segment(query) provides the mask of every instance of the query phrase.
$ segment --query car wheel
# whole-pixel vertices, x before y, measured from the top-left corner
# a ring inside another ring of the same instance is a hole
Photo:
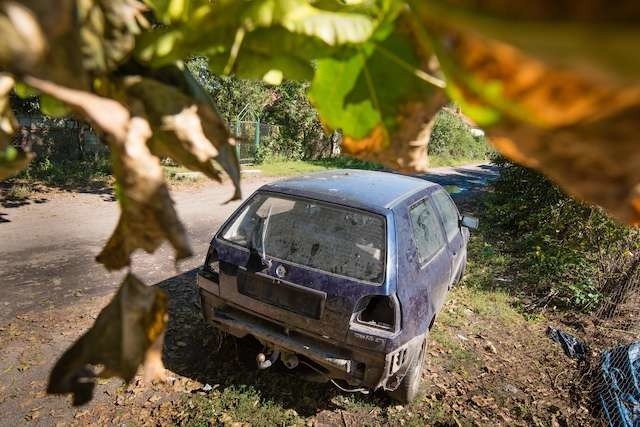
[[[400,403],[405,404],[412,402],[418,395],[421,379],[424,361],[424,356],[427,343],[426,336],[422,343],[420,351],[417,357],[413,360],[400,384],[397,389],[389,392],[388,393],[390,397]]]

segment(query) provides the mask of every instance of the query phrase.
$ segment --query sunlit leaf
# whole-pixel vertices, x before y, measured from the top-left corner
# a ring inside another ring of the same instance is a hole
[[[146,286],[133,275],[128,274],[113,299],[99,314],[92,327],[73,344],[59,359],[51,372],[47,389],[48,394],[73,394],[73,405],[82,405],[91,400],[97,379],[117,376],[128,382],[132,380],[141,364],[157,375],[163,373],[160,356],[167,319],[167,295],[161,289]],[[152,376],[148,376],[148,380],[157,379]]]
[[[159,157],[170,157],[190,169],[202,172],[210,178],[220,181],[221,175],[214,162],[221,166],[231,179],[235,187],[234,198],[240,198],[240,168],[232,136],[223,120],[218,114],[211,98],[202,88],[186,69],[173,66],[150,72],[149,77],[130,77],[123,80],[128,101],[134,104],[142,104],[144,111],[155,131],[148,144],[153,154]],[[173,84],[172,85],[156,80],[155,76]]]
[[[325,124],[332,129],[341,129],[344,135],[342,147],[344,152],[362,159],[377,161],[391,168],[410,171],[425,170],[428,165],[426,148],[429,139],[430,121],[440,105],[432,100],[445,101],[441,96],[434,97],[434,90],[415,74],[421,69],[421,62],[407,32],[398,30],[388,37],[384,34],[353,52],[351,56],[343,58],[324,58],[317,61],[316,71],[309,95]]]
[[[628,68],[602,66],[596,57],[580,54],[581,60],[568,63],[538,58],[549,58],[533,49],[533,55],[504,42],[479,36],[470,19],[467,28],[438,28],[430,33],[443,70],[447,75],[449,92],[455,89],[463,111],[481,124],[490,125],[489,135],[497,148],[509,158],[542,171],[575,197],[605,207],[609,213],[626,222],[640,223],[640,199],[638,193],[640,182],[640,158],[637,153],[637,132],[634,128],[640,107],[640,85],[628,82]],[[416,4],[416,9],[423,22],[430,22],[435,13],[449,14],[450,10],[431,9],[422,4]],[[595,31],[593,24],[573,22],[587,33]],[[557,37],[571,39],[576,34],[565,31]],[[479,32],[487,33],[483,20]],[[519,31],[526,32],[529,28],[525,25]],[[491,35],[501,36],[497,31]],[[531,43],[522,46],[532,47]]]
[[[211,58],[211,66],[214,72],[234,73],[240,76],[262,78],[274,69],[289,79],[310,78],[310,60],[328,54],[336,47],[363,42],[369,39],[394,1],[384,1],[382,6],[374,7],[375,2],[356,11],[347,6],[335,7],[331,10],[324,10],[305,0],[261,0],[246,2],[225,0],[192,8],[192,15],[187,22],[167,28],[161,28],[142,37],[137,50],[139,59],[155,66],[166,65],[194,54],[204,54]],[[167,13],[171,2],[161,1],[149,1],[162,17]],[[194,25],[202,27],[202,31],[196,32],[190,30]]]

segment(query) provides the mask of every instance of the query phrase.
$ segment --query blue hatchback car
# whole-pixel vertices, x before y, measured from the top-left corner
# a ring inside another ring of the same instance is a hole
[[[343,380],[341,388],[361,391],[382,388],[402,403],[412,401],[418,390],[428,333],[445,301],[448,290],[462,277],[466,263],[469,228],[477,226],[477,219],[461,217],[453,201],[441,186],[421,179],[383,172],[343,170],[301,176],[265,185],[243,203],[214,236],[204,264],[197,277],[204,316],[218,328],[238,337],[253,335],[265,348],[256,357],[259,368],[268,368],[279,359],[289,369],[304,368],[329,381]]]

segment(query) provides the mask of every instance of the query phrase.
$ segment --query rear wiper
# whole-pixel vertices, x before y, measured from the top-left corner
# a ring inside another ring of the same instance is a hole
[[[246,266],[247,271],[253,273],[262,271],[268,268],[269,264],[266,258],[266,250],[265,246],[266,238],[266,234],[272,210],[270,206],[267,218],[263,221],[261,233],[261,239],[262,253],[259,253],[257,249],[253,246],[253,239],[250,239],[249,250],[250,254]]]

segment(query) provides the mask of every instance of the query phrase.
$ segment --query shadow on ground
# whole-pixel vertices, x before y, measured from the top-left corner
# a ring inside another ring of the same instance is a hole
[[[112,187],[99,182],[73,185],[61,185],[33,183],[22,182],[21,180],[10,180],[5,182],[0,182],[0,206],[7,208],[17,208],[32,204],[40,204],[48,202],[47,193],[54,192],[93,194],[99,195],[103,201],[112,202],[117,201]]]
[[[273,402],[287,409],[293,409],[300,415],[305,417],[315,415],[326,409],[330,410],[339,409],[332,401],[333,396],[343,393],[329,383],[316,383],[304,380],[287,369],[279,363],[270,369],[262,371],[256,369],[255,355],[261,350],[260,344],[252,338],[237,339],[231,336],[222,337],[215,328],[205,322],[201,313],[198,292],[196,284],[196,268],[156,284],[160,288],[168,292],[170,302],[169,309],[170,319],[166,334],[163,358],[166,367],[177,374],[213,386],[218,386],[221,391],[229,387],[238,389],[251,388],[257,391],[263,400]],[[371,399],[372,403],[381,406],[389,406],[390,400],[380,392],[370,396],[360,395],[362,399]]]
[[[481,192],[486,190],[486,185],[498,177],[499,169],[497,166],[489,164],[482,164],[471,168],[465,167],[454,167],[442,172],[434,171],[416,176],[439,184],[445,188],[457,202],[466,199],[472,198]]]

